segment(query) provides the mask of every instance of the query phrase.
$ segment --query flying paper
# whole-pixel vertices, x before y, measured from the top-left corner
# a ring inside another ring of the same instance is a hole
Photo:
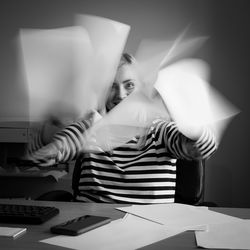
[[[100,146],[103,150],[108,151],[129,141],[135,136],[143,136],[154,119],[161,118],[175,121],[179,129],[183,134],[192,139],[198,139],[202,132],[203,127],[208,127],[214,132],[217,142],[219,143],[226,128],[231,120],[239,111],[238,109],[210,85],[210,66],[202,60],[191,58],[184,58],[195,52],[204,42],[208,38],[204,37],[199,37],[184,39],[185,30],[174,42],[168,42],[162,43],[150,41],[142,42],[137,54],[138,63],[137,68],[141,83],[139,90],[133,93],[120,103],[112,110],[97,124],[90,130],[95,140],[96,145]]]
[[[86,134],[86,140],[89,144],[86,148],[86,144],[83,149],[88,151],[87,147],[94,149],[94,145],[101,147],[105,151],[109,151],[117,147],[121,146],[131,140],[134,136],[138,136],[142,137],[146,134],[152,123],[155,119],[160,118],[171,121],[169,115],[160,97],[156,96],[153,98],[149,98],[140,90],[136,90],[127,97],[110,111],[101,119],[88,130]]]
[[[136,54],[138,75],[141,83],[139,89],[135,91],[97,122],[86,134],[89,145],[96,144],[106,151],[122,145],[127,142],[135,136],[144,136],[154,119],[161,118],[175,121],[181,132],[192,139],[198,137],[203,126],[211,126],[219,142],[230,120],[240,111],[209,84],[210,72],[209,67],[204,61],[190,58],[199,47],[206,41],[207,37],[197,37],[185,39],[188,27],[173,41],[146,41],[142,42]],[[77,15],[75,21],[76,26],[70,27],[46,30],[20,30],[20,42],[23,58],[23,67],[25,71],[30,107],[30,120],[42,120],[52,114],[62,119],[67,118],[73,120],[84,117],[90,110],[99,110],[104,107],[125,45],[130,28],[129,26],[106,18],[88,15]]]
[[[113,80],[115,76],[119,62],[125,46],[130,29],[130,26],[113,20],[101,17],[88,15],[78,15],[77,14],[75,24],[84,27],[88,32],[91,42],[93,49],[93,53],[91,62],[92,64],[92,76],[91,83],[95,92],[97,99],[97,109],[102,109],[105,105],[108,93],[113,83]]]
[[[51,114],[61,119],[65,118],[76,119],[83,116],[91,110],[98,109],[105,101],[107,93],[115,74],[130,28],[129,26],[109,19],[87,15],[78,15],[76,19],[76,26],[63,28],[43,30],[29,29],[23,29],[20,33],[20,45],[22,52],[23,61],[29,97],[29,111],[31,120],[42,120]]]
[[[87,92],[91,97],[89,81],[91,74],[89,63],[92,59],[92,47],[90,39],[86,30],[80,27],[68,27],[48,30],[21,30],[20,35],[20,39],[23,56],[24,67],[26,78],[27,88],[29,96],[29,109],[30,119],[39,121],[45,119],[47,115],[52,113],[61,118],[71,116],[77,116],[79,112],[80,107],[85,107],[86,98],[88,97]],[[78,65],[82,65],[82,71],[80,71]],[[79,93],[83,94],[80,97]]]
[[[218,143],[219,142],[226,127],[231,118],[239,112],[237,108],[228,101],[220,94],[208,83],[209,71],[209,66],[204,61],[196,59],[186,59],[177,62],[159,71],[158,78],[154,86],[163,99],[173,119],[177,124],[181,132],[191,139],[199,137],[199,131],[204,127],[210,127],[216,135]]]

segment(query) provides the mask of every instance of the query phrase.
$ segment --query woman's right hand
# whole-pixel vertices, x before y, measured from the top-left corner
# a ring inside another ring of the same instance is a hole
[[[49,143],[38,150],[31,153],[27,156],[27,160],[29,160],[42,167],[52,166],[53,165],[57,164],[60,158],[61,153],[57,146],[53,143]]]

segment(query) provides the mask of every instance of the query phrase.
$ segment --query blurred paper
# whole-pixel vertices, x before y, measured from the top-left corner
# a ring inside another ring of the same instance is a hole
[[[144,205],[133,205],[129,207],[117,208],[119,210],[135,215],[166,226],[168,228],[181,228],[187,230],[191,230],[198,226],[211,224],[215,224],[228,222],[232,222],[241,220],[241,219],[234,217],[215,212],[205,209],[201,209],[198,207],[183,204],[175,203],[170,204],[166,204]]]
[[[154,86],[163,99],[169,111],[171,116],[176,123],[182,133],[191,138],[192,138],[198,130],[204,126],[212,127],[219,141],[226,126],[229,120],[239,112],[229,101],[212,88],[212,86],[208,83],[209,73],[209,67],[204,61],[196,59],[185,59],[171,65],[161,70],[158,75],[158,78]]]
[[[157,118],[166,118],[166,120],[174,120],[182,133],[191,138],[198,138],[203,126],[210,127],[215,134],[218,143],[219,142],[227,126],[233,117],[240,111],[209,84],[210,70],[208,64],[201,60],[188,58],[184,58],[191,55],[199,49],[207,39],[207,37],[197,37],[184,39],[188,29],[187,27],[177,38],[175,41],[153,41],[148,40],[142,41],[136,54],[136,58],[138,62],[137,66],[140,82],[140,88],[125,99],[106,115],[90,132],[96,136],[96,145],[100,146],[104,151],[108,151],[114,148],[122,145],[130,140],[135,136],[143,136],[153,120]]]
[[[207,231],[201,232],[195,232],[197,244],[200,247],[206,248],[223,249],[250,249],[250,220],[242,220],[228,223],[209,225]]]
[[[204,61],[196,59],[184,59],[159,71],[157,80],[154,86],[159,94],[154,93],[147,95],[143,89],[143,86],[131,94],[114,108],[88,131],[96,138],[95,143],[105,151],[109,151],[128,142],[135,136],[144,136],[154,120],[161,117],[167,121],[174,120],[182,133],[191,138],[197,135],[201,128],[205,126],[211,128],[215,134],[218,143],[220,141],[224,131],[231,120],[239,111],[228,101],[211,86],[208,82],[210,71],[209,67]]]
[[[187,33],[189,29],[188,25],[177,37],[175,40],[146,40],[146,39],[141,42],[136,53],[135,57],[138,63],[138,70],[140,77],[145,89],[144,92],[146,91],[149,96],[153,90],[153,85],[157,78],[157,75],[160,69],[164,68],[169,65],[177,61],[188,57],[192,57],[195,52],[205,43],[208,38],[207,37],[199,36],[191,38],[186,38]]]
[[[75,119],[82,117],[91,110],[101,108],[106,100],[107,93],[112,83],[130,28],[129,26],[109,19],[94,16],[84,15],[79,15],[76,19],[76,26],[63,28],[43,30],[21,30],[20,37],[20,45],[22,52],[25,72],[29,97],[30,120],[42,120],[49,114],[61,118],[69,117]]]
[[[211,128],[216,136],[217,142],[220,142],[223,133],[234,116],[239,113],[239,110],[209,84],[210,78],[210,68],[204,61],[196,59],[190,59],[194,54],[206,41],[208,37],[199,36],[191,38],[185,38],[188,32],[189,26],[187,26],[174,41],[168,41],[146,40],[142,41],[136,53],[136,58],[138,61],[138,70],[143,86],[142,90],[147,96],[151,97],[156,89],[163,99],[172,118],[177,124],[181,132],[192,139],[199,137],[202,127],[207,126]]]
[[[154,120],[161,117],[167,121],[171,120],[168,109],[163,102],[160,96],[154,88],[154,84],[157,78],[158,72],[160,68],[179,58],[192,54],[203,44],[206,39],[203,37],[198,37],[190,39],[184,39],[188,29],[188,26],[177,38],[175,41],[160,41],[146,40],[142,41],[136,53],[137,64],[132,66],[137,70],[139,78],[139,89],[131,94],[108,113],[100,122],[90,129],[89,137],[87,140],[90,145],[95,145],[100,147],[105,151],[109,151],[126,143],[136,136],[144,136]],[[203,77],[206,78],[207,71],[203,70]],[[94,143],[91,143],[91,138],[95,137]],[[199,65],[196,65],[196,72]]]
[[[198,49],[200,49],[204,43],[208,40],[208,37],[202,36],[200,36],[192,38],[188,38],[184,39],[182,35],[173,43],[173,45],[166,55],[161,63],[160,68],[163,68],[179,60],[182,60],[186,58],[192,57]]]
[[[41,242],[50,244],[60,246],[71,248],[78,250],[83,249],[94,250],[99,249],[106,250],[132,250],[140,248],[156,242],[183,232],[183,230],[179,229],[168,229],[165,227],[156,223],[145,220],[132,215],[129,215],[124,218],[114,221],[108,224],[85,233],[79,236],[58,236],[43,240]]]
[[[77,116],[80,108],[85,106],[86,98],[91,95],[89,87],[91,72],[89,67],[92,56],[92,46],[87,31],[80,27],[69,27],[46,30],[21,30],[20,35],[21,48],[23,53],[24,67],[26,76],[29,99],[29,111],[31,120],[43,120],[49,113],[60,117]],[[81,64],[81,71],[78,69]]]
[[[108,93],[113,83],[113,80],[115,76],[127,39],[130,30],[130,26],[113,20],[101,17],[88,15],[76,15],[76,25],[84,27],[87,31],[89,35],[93,49],[92,68],[92,81],[93,87],[95,91],[97,102],[97,109],[101,109],[105,106]]]
[[[149,98],[144,95],[142,91],[136,91],[131,94],[124,100],[116,106],[109,112],[98,122],[88,130],[90,138],[91,136],[95,136],[95,145],[101,147],[105,151],[109,151],[126,143],[136,136],[144,136],[154,120],[158,118],[162,118],[166,120],[170,119],[162,101],[158,95],[156,98]],[[91,141],[88,138],[87,141]]]

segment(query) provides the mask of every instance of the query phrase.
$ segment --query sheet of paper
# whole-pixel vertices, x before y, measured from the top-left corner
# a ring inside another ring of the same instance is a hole
[[[56,115],[66,117],[77,111],[78,107],[83,105],[84,98],[80,98],[78,93],[85,94],[82,90],[82,85],[89,91],[89,85],[87,86],[91,73],[89,65],[92,55],[92,47],[90,39],[86,29],[74,26],[76,27],[66,27],[54,29],[22,29],[20,32],[20,48],[22,52],[23,66],[25,72],[28,95],[29,95],[29,112],[31,120],[41,120],[49,113]],[[80,62],[82,69],[82,74],[78,69]],[[85,59],[80,58],[79,55],[82,55]],[[80,86],[80,78],[82,83]]]
[[[159,71],[157,80],[154,86],[161,96],[169,111],[173,119],[182,133],[191,138],[196,137],[196,132],[204,126],[209,126],[214,132],[218,142],[219,142],[228,124],[235,115],[239,113],[239,110],[209,84],[209,76],[210,69],[208,64],[201,60],[197,59],[189,59],[191,58],[181,60]]]
[[[126,249],[126,250],[139,248],[156,242],[183,232],[183,229],[166,229],[166,227],[156,223],[131,215],[127,215],[122,219],[117,220],[76,237],[70,236],[58,236],[43,240],[41,242],[64,247],[72,248],[78,250],[83,249],[94,250],[98,249],[107,250],[121,250]]]
[[[227,223],[209,225],[208,230],[203,232],[195,232],[196,237],[197,245],[201,247],[208,248],[212,248],[221,249],[219,248],[228,249],[250,249],[250,220],[243,220]]]
[[[76,26],[51,29],[22,29],[20,33],[20,69],[24,70],[25,80],[29,97],[29,110],[30,120],[43,120],[47,115],[52,115],[60,119],[74,120],[85,115],[89,110],[96,109],[106,101],[107,93],[115,75],[118,64],[125,45],[130,28],[130,26],[113,20],[96,16],[86,15],[77,15],[75,19]]]
[[[138,62],[140,76],[144,83],[149,83],[147,84],[151,85],[155,82],[153,80],[159,70],[164,68],[172,63],[185,58],[193,57],[194,53],[204,44],[208,37],[200,37],[185,38],[186,35],[189,28],[188,26],[173,40],[159,40],[145,39],[140,43],[136,53],[135,57]]]
[[[109,151],[115,148],[123,145],[129,141],[135,136],[144,136],[150,125],[152,125],[152,121],[160,117],[166,119],[164,120],[170,119],[164,106],[163,102],[161,102],[160,98],[155,99],[151,99],[146,96],[140,91],[134,91],[124,100],[116,106],[109,112],[97,123],[88,130],[90,136],[93,135],[95,136],[95,144],[102,148],[105,151]],[[88,142],[92,139],[87,139]]]
[[[145,205],[133,205],[129,207],[117,208],[117,209],[131,214],[136,215],[141,217],[164,225],[169,228],[179,227],[188,230],[192,230],[194,227],[202,225],[215,224],[236,221],[242,220],[241,219],[216,212],[211,211],[207,209],[202,209],[198,207],[194,206],[176,203],[171,204],[167,204]]]
[[[98,107],[95,108],[98,109],[103,108],[106,103],[108,94],[113,82],[121,56],[125,46],[130,29],[129,25],[107,18],[90,15],[82,15],[78,14],[75,18],[75,24],[82,27],[87,30],[90,38],[93,49],[93,54],[91,60],[92,65],[91,78],[91,84],[95,94],[94,98]],[[81,73],[81,64],[79,70]],[[92,101],[89,97],[88,101]]]

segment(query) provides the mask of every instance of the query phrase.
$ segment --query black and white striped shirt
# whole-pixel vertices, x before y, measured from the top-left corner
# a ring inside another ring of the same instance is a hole
[[[84,133],[91,124],[86,121],[77,122],[66,128],[54,136],[54,140],[61,153],[57,161],[66,162],[80,156],[82,162],[78,186],[79,192],[77,199],[83,201],[118,203],[150,204],[157,203],[169,203],[174,202],[176,179],[176,162],[178,158],[187,159],[205,159],[211,156],[216,150],[216,143],[213,134],[208,130],[204,130],[200,138],[195,141],[189,139],[179,132],[175,123],[159,119],[154,121],[147,133],[143,145],[140,139],[136,137],[124,145],[114,149],[110,152],[105,152],[100,148],[90,152],[79,153],[84,139]]]

